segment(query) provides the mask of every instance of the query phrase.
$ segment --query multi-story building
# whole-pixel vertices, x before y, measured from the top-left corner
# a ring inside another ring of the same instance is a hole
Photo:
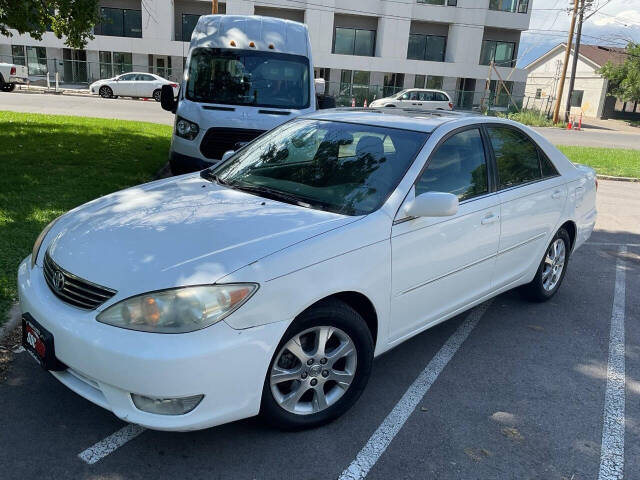
[[[441,88],[452,94],[458,106],[477,105],[485,95],[485,87],[492,61],[515,98],[522,97],[526,80],[526,71],[515,68],[521,34],[530,24],[531,0],[227,0],[219,3],[219,13],[273,16],[307,23],[310,32],[316,75],[328,81],[330,93],[346,98],[379,98],[404,88],[415,87]],[[132,70],[150,71],[175,80],[181,77],[191,33],[199,16],[211,12],[211,0],[100,0],[100,7],[104,21],[95,27],[95,38],[82,50],[69,49],[49,31],[39,42],[26,35],[0,38],[0,59],[26,64],[32,77],[56,71],[63,82],[82,83]],[[493,71],[490,91],[496,92],[497,74]]]

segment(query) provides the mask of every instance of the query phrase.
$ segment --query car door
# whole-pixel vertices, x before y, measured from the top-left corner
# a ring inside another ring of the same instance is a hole
[[[139,74],[137,82],[138,84],[136,87],[140,97],[152,98],[154,90],[161,88],[161,82],[157,78],[152,75],[148,74]]]
[[[127,96],[137,96],[136,89],[136,84],[135,80],[136,74],[129,73],[119,76],[116,83],[116,91],[114,91],[114,95]]]
[[[495,287],[500,288],[519,281],[525,276],[535,273],[544,252],[558,225],[567,196],[567,190],[564,181],[548,158],[529,136],[515,126],[499,125],[487,125],[486,132],[495,159],[497,174],[497,184],[501,203],[502,219],[501,226],[502,230],[494,280]]]
[[[436,323],[444,316],[461,308],[489,293],[500,236],[500,203],[494,187],[488,148],[481,127],[473,126],[453,131],[441,141],[432,154],[408,197],[432,190],[457,194],[460,202],[458,211],[454,216],[437,218],[402,218],[401,209],[393,224],[391,239],[392,257],[391,342],[400,341],[413,333]]]
[[[427,110],[431,110],[436,108],[434,103],[434,92],[428,91],[424,91],[420,92],[420,98],[422,102],[421,107],[422,108]]]

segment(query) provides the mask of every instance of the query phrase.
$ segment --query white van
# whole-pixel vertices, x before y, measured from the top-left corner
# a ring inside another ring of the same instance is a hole
[[[307,26],[301,23],[269,17],[225,15],[207,15],[200,18],[193,32],[180,91],[176,100],[171,89],[163,89],[162,107],[176,113],[170,152],[170,166],[175,175],[203,169],[221,160],[225,152],[239,148],[263,133],[299,115],[316,111],[316,88],[314,84],[310,42]]]

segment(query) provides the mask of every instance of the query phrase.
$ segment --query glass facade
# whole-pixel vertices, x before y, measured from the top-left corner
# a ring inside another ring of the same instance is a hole
[[[404,73],[386,73],[384,77],[383,96],[388,97],[400,91],[404,88]]]
[[[25,50],[23,45],[12,45],[12,62],[17,65],[26,66],[26,61]]]
[[[489,9],[492,10],[502,11],[516,13],[514,12],[523,13],[527,13],[528,9],[529,0],[490,0]]]
[[[480,65],[490,65],[492,60],[497,66],[510,67],[514,65],[514,59],[516,47],[515,42],[484,40],[482,46],[480,58]]]
[[[12,62],[17,65],[27,66],[28,74],[35,76],[46,75],[48,70],[47,66],[46,49],[45,47],[33,46],[12,45]]]
[[[417,0],[417,3],[421,4],[438,5],[444,6],[445,4],[448,6],[457,6],[457,0]]]
[[[440,76],[424,75],[415,75],[414,88],[440,89],[442,89],[444,77]]]
[[[375,38],[376,32],[373,30],[337,27],[335,29],[334,49],[333,53],[347,55],[370,56],[374,56],[375,50]]]
[[[446,41],[446,37],[442,36],[415,34],[409,34],[409,41],[407,58],[411,59],[443,62],[445,59]]]
[[[96,25],[94,30],[96,34],[107,36],[116,36],[138,38],[142,38],[142,31],[141,10],[126,9],[107,7],[101,7],[100,10],[102,21]]]

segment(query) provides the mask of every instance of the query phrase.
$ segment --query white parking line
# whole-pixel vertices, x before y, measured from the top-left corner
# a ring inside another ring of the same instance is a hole
[[[598,480],[615,480],[623,478],[624,468],[625,407],[625,326],[624,328],[626,279],[624,255],[627,251],[626,247],[622,246],[618,250],[620,255],[617,261],[613,304],[611,320],[606,389],[604,408],[600,466]]]
[[[585,243],[585,245],[604,246],[616,246],[635,247],[640,247],[640,243],[627,243],[605,242],[592,242],[590,241]]]
[[[404,424],[424,396],[477,324],[491,303],[491,299],[475,308],[471,311],[462,323],[426,366],[367,442],[350,465],[340,475],[339,480],[349,480],[364,479]]]
[[[88,464],[94,464],[120,447],[129,441],[133,439],[145,431],[145,428],[134,424],[128,424],[128,425],[78,454],[78,457]]]

